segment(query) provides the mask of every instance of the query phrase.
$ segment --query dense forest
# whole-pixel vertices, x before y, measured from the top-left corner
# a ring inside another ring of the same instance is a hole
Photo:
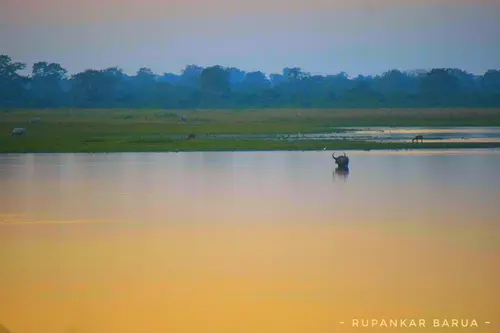
[[[134,76],[126,75],[120,68],[90,69],[71,75],[60,64],[41,61],[33,64],[30,76],[19,73],[26,69],[26,64],[13,61],[8,55],[0,55],[0,108],[50,108],[63,107],[86,108],[153,108],[174,109],[197,108],[316,108],[427,107],[500,107],[500,70],[489,70],[482,75],[474,75],[457,68],[440,68],[411,72],[392,70],[377,76],[359,76],[352,78],[344,72],[333,75],[312,75],[299,68],[284,68],[282,73],[266,75],[263,71],[245,72],[239,69],[216,66],[204,68],[194,65],[185,66],[180,75],[169,73],[157,75],[148,68],[140,68]]]

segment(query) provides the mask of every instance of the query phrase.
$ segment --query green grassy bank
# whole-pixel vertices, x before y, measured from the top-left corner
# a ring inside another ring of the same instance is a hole
[[[58,109],[54,110],[0,110],[0,153],[41,152],[116,152],[139,151],[187,151],[232,150],[316,150],[325,148],[338,150],[367,149],[443,148],[476,148],[499,147],[500,143],[425,143],[421,144],[401,143],[381,143],[341,140],[311,140],[283,141],[273,139],[277,134],[296,133],[316,133],[341,131],[341,127],[354,126],[394,126],[409,127],[420,126],[424,127],[449,126],[500,126],[500,109],[348,109],[314,110],[281,109],[273,110],[200,110],[183,111],[160,110],[83,110]],[[10,130],[15,127],[26,127],[30,133],[25,137],[10,137]],[[237,137],[244,134],[266,134],[271,139],[245,139]],[[184,138],[190,133],[194,133],[198,136],[191,141]],[[36,124],[29,123],[31,118],[41,118],[41,122]],[[188,122],[179,121],[182,115],[187,116]],[[232,137],[222,138],[218,135],[232,134]],[[209,133],[216,137],[208,137]]]

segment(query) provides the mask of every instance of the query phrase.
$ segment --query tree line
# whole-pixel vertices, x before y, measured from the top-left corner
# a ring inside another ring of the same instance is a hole
[[[140,68],[135,75],[126,75],[120,68],[90,69],[71,75],[60,64],[41,61],[33,64],[30,76],[20,74],[26,67],[26,63],[14,62],[8,55],[0,55],[0,108],[52,108],[63,107],[86,108],[157,108],[170,109],[203,108],[314,108],[429,107],[500,107],[500,70],[489,70],[482,75],[475,75],[456,68],[437,68],[429,70],[411,71],[390,70],[380,75],[350,77],[344,72],[333,75],[313,75],[298,68],[284,68],[282,72],[268,75],[260,71],[248,72],[232,67],[213,66],[204,68],[196,65],[187,65],[179,75],[170,73],[156,74],[149,68]]]

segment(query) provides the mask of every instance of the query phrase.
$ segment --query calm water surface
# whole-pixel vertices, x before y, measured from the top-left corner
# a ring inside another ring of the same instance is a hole
[[[354,128],[346,127],[348,131],[344,133],[335,133],[311,134],[306,135],[306,139],[341,139],[375,141],[384,142],[411,142],[416,135],[423,135],[425,142],[439,142],[443,143],[448,142],[477,142],[486,143],[500,142],[500,127],[434,127],[430,128],[426,127],[358,127]]]
[[[270,332],[324,333],[360,331],[350,325],[354,318],[382,319],[407,318],[426,319],[427,327],[420,330],[450,331],[433,327],[432,319],[476,319],[479,325],[476,332],[500,332],[500,305],[500,151],[352,152],[350,175],[335,174],[331,152],[274,152],[119,154],[52,154],[0,155],[0,323],[15,333],[61,333]],[[371,332],[412,330],[373,327],[363,329]]]
[[[218,138],[224,138],[234,140],[262,139],[267,140],[271,139],[280,140],[285,139],[289,141],[304,140],[355,140],[381,142],[412,142],[416,135],[423,135],[425,142],[455,143],[459,142],[464,143],[495,143],[500,142],[500,127],[461,127],[344,127],[339,132],[339,128],[334,127],[331,132],[325,133],[294,133],[289,135],[283,136],[264,134],[257,134],[235,135],[231,134],[221,135],[217,135]]]

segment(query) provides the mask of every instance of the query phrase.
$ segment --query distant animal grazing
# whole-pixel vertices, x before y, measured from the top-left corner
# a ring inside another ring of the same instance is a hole
[[[332,154],[333,159],[334,159],[336,164],[338,165],[337,169],[342,170],[348,170],[349,164],[349,160],[344,151],[344,155],[343,156],[335,157],[335,153]]]
[[[423,136],[421,135],[417,135],[416,137],[412,139],[412,143],[416,142],[418,143],[420,139],[421,144],[422,142],[423,144]]]
[[[194,139],[195,138],[195,134],[191,133],[190,133],[187,138],[187,140]]]
[[[13,128],[10,135],[12,136],[16,135],[17,136],[22,136],[27,134],[27,129],[25,128]]]
[[[40,123],[41,119],[39,118],[31,118],[30,121],[30,123]]]
[[[188,119],[184,116],[181,116],[181,121],[186,122],[187,120]]]

